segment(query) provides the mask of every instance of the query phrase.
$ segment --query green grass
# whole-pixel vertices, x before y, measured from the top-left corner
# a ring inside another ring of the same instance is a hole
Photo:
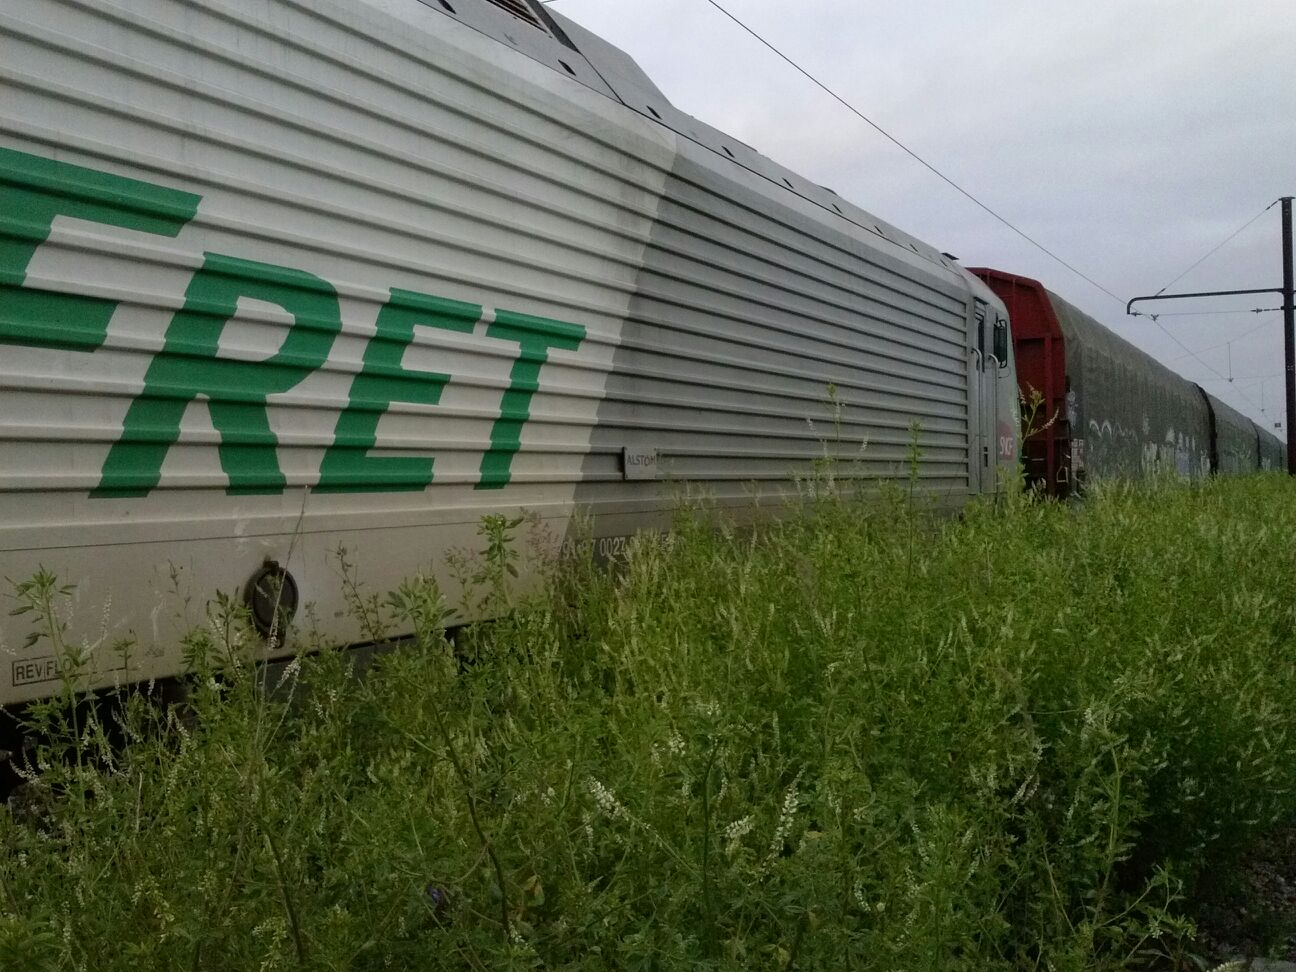
[[[546,594],[448,646],[440,628],[446,614],[435,586],[414,578],[373,613],[420,636],[356,680],[348,654],[331,650],[265,678],[242,655],[239,618],[223,603],[187,646],[195,668],[190,707],[170,712],[130,699],[124,745],[106,745],[100,723],[52,705],[31,713],[53,736],[21,809],[0,813],[0,967],[19,969],[837,969],[928,970],[1188,968],[1192,927],[1180,913],[1199,873],[1296,811],[1296,588],[1296,489],[1282,476],[1194,485],[1105,489],[1079,507],[1012,501],[1005,510],[977,505],[956,521],[931,518],[896,498],[830,499],[754,535],[687,513],[670,535],[638,538],[623,569],[609,573],[583,558],[553,566]],[[483,529],[489,555],[461,565],[486,588],[473,596],[508,599],[510,522]]]

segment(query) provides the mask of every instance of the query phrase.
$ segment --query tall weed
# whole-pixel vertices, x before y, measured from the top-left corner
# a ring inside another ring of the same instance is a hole
[[[1015,499],[944,520],[914,506],[903,492],[863,500],[819,489],[807,509],[756,530],[731,529],[706,510],[683,510],[672,532],[635,537],[617,570],[598,568],[587,545],[549,571],[545,593],[521,599],[512,591],[516,521],[484,523],[482,552],[463,561],[476,598],[513,610],[450,644],[442,594],[428,578],[412,578],[381,604],[350,578],[358,612],[415,636],[358,679],[349,652],[328,649],[277,672],[254,664],[255,639],[235,606],[219,600],[185,646],[193,669],[183,709],[128,696],[109,727],[100,710],[37,706],[40,771],[0,819],[0,965],[21,969],[468,968],[1055,970],[1172,968],[1192,942],[1178,905],[1205,862],[1224,858],[1296,809],[1295,602],[1296,494],[1284,476],[1098,491],[1081,507]],[[58,617],[56,580],[26,593],[34,615]]]

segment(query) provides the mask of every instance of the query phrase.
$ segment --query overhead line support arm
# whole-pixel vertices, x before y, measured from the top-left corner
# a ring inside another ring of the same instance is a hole
[[[1286,392],[1286,415],[1287,465],[1289,474],[1296,477],[1296,278],[1296,268],[1293,261],[1292,196],[1281,198],[1282,265],[1283,283],[1281,288],[1271,288],[1174,294],[1158,294],[1133,298],[1126,305],[1127,314],[1143,317],[1132,310],[1135,303],[1147,301],[1277,293],[1282,297]]]
[[[1161,294],[1137,297],[1128,301],[1125,312],[1130,315],[1135,315],[1131,308],[1138,302],[1157,300],[1165,300],[1222,296],[1248,295],[1274,293],[1280,294],[1284,293],[1283,288],[1264,288],[1256,289],[1201,292],[1177,294]]]

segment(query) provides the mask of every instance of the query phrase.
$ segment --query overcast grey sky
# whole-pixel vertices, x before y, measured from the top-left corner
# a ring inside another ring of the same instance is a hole
[[[1122,298],[1155,292],[1280,195],[1296,195],[1296,3],[1291,0],[966,0],[905,4],[872,0],[719,0],[724,6],[905,144],[1037,240]],[[1196,360],[1147,318],[1125,318],[1123,306],[1035,249],[934,177],[729,21],[706,0],[556,0],[554,8],[627,51],[678,106],[971,265],[985,265],[1033,276],[1184,375],[1272,429],[1283,417],[1281,314],[1247,314],[1251,307],[1278,307],[1278,295],[1160,305],[1166,311],[1196,311],[1200,316],[1162,317],[1160,323],[1206,363]],[[1171,289],[1178,291],[1280,286],[1279,209],[1276,205],[1242,235]],[[1236,314],[1204,316],[1199,311],[1241,307]]]

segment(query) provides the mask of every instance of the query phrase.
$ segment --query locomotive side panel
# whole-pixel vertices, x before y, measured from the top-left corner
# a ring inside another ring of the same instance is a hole
[[[132,678],[175,672],[176,634],[202,617],[181,616],[185,598],[235,591],[268,559],[287,565],[329,632],[346,641],[361,637],[338,597],[340,547],[374,590],[430,570],[450,589],[445,553],[473,546],[482,513],[533,511],[562,539],[613,354],[675,150],[673,134],[634,119],[612,101],[411,0],[405,11],[415,29],[361,7],[161,2],[95,6],[38,0],[0,16],[6,78],[0,113],[6,236],[28,242],[8,281],[0,377],[0,575],[21,580],[44,566],[75,587],[73,636],[104,647],[123,637],[138,640]],[[42,694],[58,676],[47,648],[24,649],[25,619],[4,619],[0,702]],[[105,681],[121,677],[116,659],[104,658]]]
[[[599,53],[600,72],[627,107],[680,134],[679,155],[665,191],[594,437],[590,478],[577,495],[593,499],[602,495],[629,427],[636,449],[656,456],[660,475],[699,483],[720,502],[749,503],[752,494],[782,493],[826,457],[836,458],[835,476],[881,479],[898,476],[910,449],[910,428],[918,428],[919,488],[953,504],[983,485],[970,466],[972,440],[983,432],[972,409],[969,366],[972,297],[999,303],[938,251],[672,106],[642,73],[615,58],[619,52]],[[599,50],[601,43],[553,11],[546,11],[582,49]],[[1009,416],[1000,437],[1009,462],[1015,461],[1016,425]],[[595,467],[600,450],[610,457]]]
[[[843,203],[836,215],[771,178],[778,168],[758,157],[741,166],[609,98],[605,76],[538,24],[509,27],[515,48],[416,0],[355,4],[174,0],[121,3],[36,0],[0,14],[0,231],[6,235],[0,366],[0,576],[23,579],[46,567],[75,588],[70,637],[98,648],[96,685],[177,672],[177,639],[214,591],[236,592],[267,560],[288,567],[326,634],[344,641],[362,637],[341,596],[342,551],[371,591],[389,589],[414,572],[432,573],[456,597],[448,553],[475,546],[482,514],[531,512],[546,543],[562,543],[577,503],[594,509],[600,534],[615,536],[658,521],[673,502],[672,477],[704,481],[722,503],[750,502],[750,482],[779,491],[830,447],[860,475],[897,475],[909,421],[919,422],[923,485],[952,500],[969,494],[973,429],[967,355],[974,285],[946,260]],[[26,642],[26,619],[0,618],[0,703],[41,696],[57,684],[59,659]],[[122,638],[138,643],[127,672],[106,647]],[[617,84],[641,83],[625,64],[605,74]],[[829,385],[839,385],[840,423],[829,408]]]
[[[699,483],[719,502],[750,503],[752,495],[782,494],[826,457],[838,460],[833,473],[840,478],[895,479],[910,475],[905,462],[914,425],[920,452],[920,488],[947,502],[962,502],[968,494],[969,407],[967,385],[967,284],[962,277],[887,243],[864,243],[831,226],[822,213],[763,181],[685,145],[665,192],[607,385],[579,502],[594,502],[601,492],[598,482],[618,473],[609,461],[627,447],[656,453],[662,478]]]

